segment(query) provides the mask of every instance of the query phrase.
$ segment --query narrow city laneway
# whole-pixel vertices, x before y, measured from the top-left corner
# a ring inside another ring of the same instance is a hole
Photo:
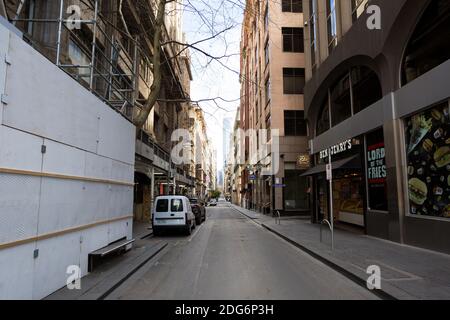
[[[107,299],[280,299],[377,299],[374,295],[308,255],[272,234],[231,208],[227,203],[221,202],[218,207],[208,209],[208,219],[189,237],[173,234],[161,237],[170,243],[167,249],[137,272],[111,294]]]

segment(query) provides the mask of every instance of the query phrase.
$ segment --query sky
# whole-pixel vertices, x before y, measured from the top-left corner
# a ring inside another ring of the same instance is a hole
[[[194,80],[191,84],[191,99],[195,101],[219,97],[228,101],[218,100],[199,102],[204,111],[208,129],[208,135],[217,151],[218,170],[223,169],[223,118],[230,118],[233,124],[239,102],[240,93],[239,74],[240,60],[239,56],[240,48],[241,27],[245,1],[241,0],[184,0],[185,8],[183,15],[184,23],[184,31],[186,35],[186,41],[191,44],[213,37],[213,39],[196,44],[195,47],[214,57],[224,57],[218,60],[212,59],[201,52],[191,48],[192,71]]]

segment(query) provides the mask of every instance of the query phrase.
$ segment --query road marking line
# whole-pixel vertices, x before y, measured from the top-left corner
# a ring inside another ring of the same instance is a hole
[[[197,234],[200,230],[202,228],[203,224],[201,225],[196,227],[196,231],[194,233],[188,240],[188,242],[192,242],[191,241]]]

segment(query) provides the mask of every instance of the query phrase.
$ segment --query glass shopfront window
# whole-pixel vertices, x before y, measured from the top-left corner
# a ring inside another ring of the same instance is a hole
[[[408,196],[410,207],[410,214],[419,216],[423,216],[445,218],[450,218],[450,110],[449,103],[446,102],[406,119],[406,147],[408,170]]]
[[[364,192],[363,179],[360,168],[359,169],[343,170],[337,172],[333,181],[333,193],[334,215],[338,221],[339,221],[355,225],[364,226]]]
[[[332,193],[333,209],[333,215],[336,221],[356,226],[365,227],[365,221],[364,217],[365,207],[365,192],[364,173],[362,157],[364,153],[363,148],[362,137],[357,137],[335,145],[326,150],[316,154],[316,166],[322,166],[328,163],[329,159],[327,155],[331,154],[333,169]],[[316,179],[316,188],[317,215],[318,221],[324,218],[329,219],[329,209],[330,195],[327,182],[323,173]]]

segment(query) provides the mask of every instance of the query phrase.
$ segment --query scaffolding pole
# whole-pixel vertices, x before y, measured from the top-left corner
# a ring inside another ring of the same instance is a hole
[[[94,16],[93,31],[92,51],[91,54],[91,65],[90,86],[90,90],[93,91],[94,81],[94,72],[95,64],[96,44],[97,23],[98,15],[98,0],[95,0]]]
[[[63,23],[64,4],[64,0],[60,0],[60,10],[58,22],[57,41],[56,63],[56,64],[59,68],[60,64],[61,42]]]
[[[16,13],[13,23],[13,25],[16,25],[17,18],[18,20],[21,13],[23,8],[23,7],[25,3],[25,0],[20,0],[20,2],[17,10]]]

